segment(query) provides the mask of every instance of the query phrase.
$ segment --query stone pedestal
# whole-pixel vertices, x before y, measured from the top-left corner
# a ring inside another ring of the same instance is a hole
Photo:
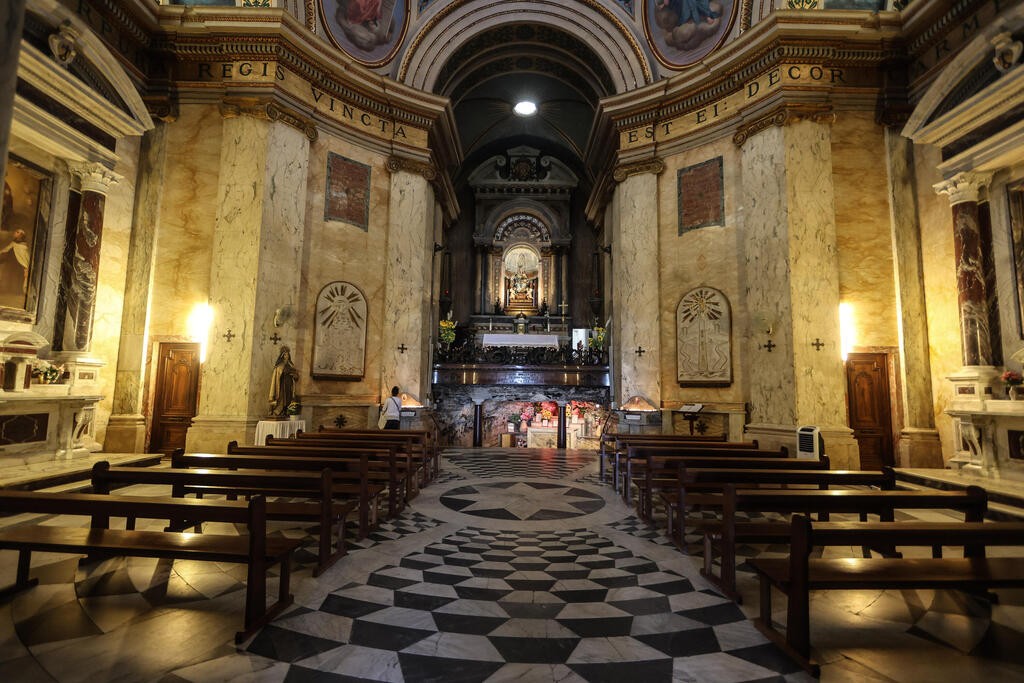
[[[934,406],[931,385],[931,369],[921,249],[920,223],[917,209],[915,176],[913,164],[912,143],[895,129],[887,128],[885,132],[886,159],[893,252],[894,275],[896,286],[897,319],[899,338],[901,384],[904,428],[900,431],[895,463],[902,467],[942,467],[943,463],[940,440],[934,423]]]
[[[830,112],[787,114],[788,125],[770,127],[749,136],[737,136],[742,145],[744,250],[746,260],[747,304],[753,322],[748,344],[751,420],[746,430],[747,439],[758,439],[764,447],[786,445],[795,451],[797,426],[810,425],[820,427],[833,468],[859,468],[859,449],[847,424],[846,382],[841,353],[838,311],[840,300],[832,177]]]
[[[295,367],[308,366],[306,359],[298,357],[295,326],[274,327],[274,311],[298,303],[305,211],[310,133],[276,120],[279,114],[275,104],[242,102],[223,105],[224,121],[210,285],[210,304],[214,312],[205,361],[201,371],[199,412],[186,436],[187,451],[224,452],[228,441],[252,442],[257,422],[268,414],[270,379],[282,346],[290,346]],[[275,332],[282,338],[279,347],[270,338]]]
[[[430,292],[422,283],[430,283],[433,249],[434,193],[429,181],[436,172],[430,167],[394,158],[388,160],[391,178],[384,315],[381,356],[383,371],[381,390],[383,395],[388,395],[392,386],[399,386],[402,391],[423,402],[429,390],[429,343],[437,335],[430,327]]]
[[[612,275],[616,300],[614,305],[612,339],[613,362],[618,372],[614,400],[620,406],[634,396],[641,396],[657,408],[661,401],[660,330],[658,204],[658,176],[665,168],[660,158],[621,167],[615,171],[616,189],[615,205],[617,214],[613,223],[612,243],[613,247]]]

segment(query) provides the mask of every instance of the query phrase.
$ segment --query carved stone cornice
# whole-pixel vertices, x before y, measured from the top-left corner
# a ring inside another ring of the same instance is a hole
[[[421,175],[428,181],[432,182],[437,179],[438,175],[436,167],[432,164],[423,162],[416,161],[396,156],[390,156],[386,162],[386,168],[391,173],[395,173],[399,171],[406,171],[415,174]]]
[[[79,180],[81,192],[94,192],[105,196],[108,192],[110,187],[121,180],[122,176],[116,173],[99,163],[91,162],[68,162],[67,167],[72,176]]]
[[[145,100],[146,109],[154,120],[160,120],[169,123],[176,121],[179,115],[179,110],[177,104],[169,99],[163,99],[159,100]]]
[[[636,175],[650,173],[657,175],[661,174],[665,169],[665,162],[660,158],[655,158],[619,165],[613,172],[613,178],[616,183],[621,183],[631,176]]]
[[[219,106],[221,115],[224,119],[245,116],[284,123],[301,131],[312,142],[318,139],[318,131],[314,122],[291,109],[283,106],[273,100],[267,99],[239,98],[232,98],[222,101]]]
[[[753,135],[774,126],[782,126],[801,121],[812,121],[821,123],[832,124],[836,119],[836,113],[830,104],[800,103],[786,103],[766,114],[740,126],[733,137],[733,143],[740,147]]]
[[[951,206],[966,202],[978,202],[981,190],[989,185],[992,178],[993,173],[987,173],[971,171],[967,172],[961,172],[947,179],[933,185],[934,190],[939,194],[948,194]]]

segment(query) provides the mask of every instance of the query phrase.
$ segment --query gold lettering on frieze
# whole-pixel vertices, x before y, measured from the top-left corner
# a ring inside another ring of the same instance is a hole
[[[785,87],[805,88],[814,87],[829,89],[840,87],[850,87],[852,74],[847,69],[820,65],[805,64],[779,65],[778,66],[744,83],[728,94],[714,101],[675,117],[655,123],[649,123],[620,131],[619,149],[624,150],[679,138],[719,123],[739,113],[748,106],[762,100]]]
[[[276,88],[287,92],[326,118],[381,139],[397,141],[416,147],[427,148],[427,130],[380,116],[355,104],[333,96],[330,91],[336,90],[331,83],[312,83],[273,61],[234,61],[230,62],[197,62],[186,65],[186,72],[177,81],[222,82],[242,82]],[[282,110],[274,120],[279,119],[304,131],[308,135],[316,130],[314,124],[295,113]]]

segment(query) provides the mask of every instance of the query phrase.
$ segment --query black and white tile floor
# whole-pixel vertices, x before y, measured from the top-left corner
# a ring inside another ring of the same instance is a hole
[[[756,583],[741,566],[738,585],[748,600],[741,608],[721,596],[698,575],[699,557],[680,554],[659,530],[637,519],[609,488],[596,481],[596,459],[581,452],[485,450],[454,452],[445,458],[445,477],[426,488],[400,518],[383,524],[367,539],[349,544],[351,553],[317,580],[310,575],[311,551],[302,550],[292,582],[297,604],[239,648],[231,641],[243,613],[244,566],[122,558],[90,564],[68,555],[33,555],[33,572],[41,585],[0,603],[0,681],[402,681],[808,681],[747,620],[757,609]],[[1024,680],[1024,592],[1001,591],[999,605],[944,591],[858,591],[817,594],[813,599],[815,649],[823,664],[823,681]],[[17,554],[0,551],[0,585],[12,582]],[[281,527],[273,533],[312,541],[311,529]],[[785,552],[785,547],[740,548],[741,555]],[[85,519],[57,517],[47,524],[85,526]],[[230,525],[207,525],[209,533],[240,533]],[[158,487],[136,487],[124,493],[162,494]],[[784,600],[778,600],[776,620],[784,621]],[[0,525],[26,521],[21,517],[0,520]]]

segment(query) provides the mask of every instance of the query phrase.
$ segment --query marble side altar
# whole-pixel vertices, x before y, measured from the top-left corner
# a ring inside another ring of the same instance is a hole
[[[989,399],[975,400],[954,400],[947,412],[954,420],[956,454],[948,463],[949,467],[959,469],[964,472],[994,478],[1008,478],[1024,481],[1024,401]]]

